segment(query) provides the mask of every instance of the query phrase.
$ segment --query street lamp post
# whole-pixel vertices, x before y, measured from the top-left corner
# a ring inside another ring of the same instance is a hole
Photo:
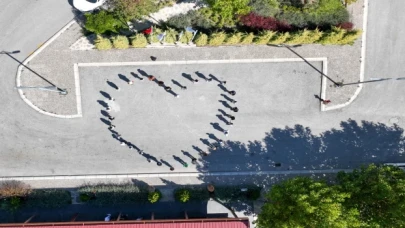
[[[268,44],[268,46],[280,47],[284,47],[286,48],[302,59],[310,66],[322,75],[324,76],[332,82],[335,86],[339,88],[344,86],[362,84],[366,83],[379,82],[393,79],[398,80],[405,80],[405,77],[395,78],[371,78],[369,79],[371,80],[365,81],[350,83],[337,82],[333,80],[328,76],[323,73],[310,63],[303,57],[293,50],[292,48],[301,46],[303,45],[296,45],[290,46],[285,44],[281,44],[277,45]]]
[[[61,95],[66,95],[69,93],[64,89],[62,89],[58,87],[47,79],[42,76],[27,66],[25,65],[17,59],[12,56],[11,54],[21,53],[19,52],[21,51],[17,50],[15,51],[10,52],[4,51],[0,51],[0,54],[4,54],[11,58],[17,62],[42,79],[51,85],[50,87],[17,87],[15,88],[22,89],[39,89],[44,90],[57,92]]]
[[[280,47],[284,47],[286,48],[302,59],[306,63],[322,75],[326,77],[329,80],[337,87],[341,87],[343,84],[341,82],[337,82],[332,79],[328,76],[319,70],[309,62],[303,57],[293,50],[292,48],[301,46],[303,45],[295,45],[291,46],[284,44],[275,45],[267,44],[270,46]]]

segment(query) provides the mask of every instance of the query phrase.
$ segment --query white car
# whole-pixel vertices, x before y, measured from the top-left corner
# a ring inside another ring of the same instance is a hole
[[[106,0],[73,0],[73,6],[80,11],[84,12],[91,11],[101,6],[105,3]]]

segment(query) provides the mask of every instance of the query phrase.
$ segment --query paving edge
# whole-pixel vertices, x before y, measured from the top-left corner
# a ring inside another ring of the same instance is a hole
[[[24,60],[23,64],[25,65],[29,62],[41,52],[71,26],[75,23],[77,22],[73,19],[54,35],[49,39],[40,47],[36,50]],[[60,115],[48,112],[41,109],[36,106],[28,99],[26,97],[24,94],[22,89],[18,89],[18,92],[23,101],[36,111],[42,114],[54,117],[61,118],[75,118],[82,117],[81,111],[80,113],[78,109],[78,113],[73,115]],[[21,77],[22,71],[24,67],[20,64],[17,70],[16,82],[16,86],[19,87],[21,86]],[[77,84],[75,87],[77,91]],[[76,94],[78,94],[77,92],[76,90]],[[79,90],[79,94],[80,96],[80,92]]]
[[[143,178],[166,177],[199,177],[222,176],[250,176],[273,175],[315,174],[337,173],[341,171],[347,172],[351,172],[353,169],[329,169],[325,170],[294,170],[272,171],[256,171],[234,172],[201,172],[167,173],[143,173],[135,174],[137,173],[129,174],[102,174],[80,175],[66,175],[44,176],[6,176],[0,177],[0,181],[11,180],[17,180],[21,181],[32,180],[69,180],[92,179],[106,179],[129,178]]]
[[[364,0],[363,11],[363,31],[362,35],[361,52],[360,63],[361,61],[360,68],[360,73],[359,80],[360,82],[364,81],[365,62],[366,46],[366,38],[368,19],[368,10],[369,0]],[[363,87],[363,84],[359,84],[359,85],[354,94],[346,103],[333,106],[326,108],[324,108],[324,111],[328,111],[345,107],[352,103],[357,97],[360,93]]]

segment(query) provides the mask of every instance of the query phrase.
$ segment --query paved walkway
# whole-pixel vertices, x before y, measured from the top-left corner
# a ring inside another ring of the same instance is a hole
[[[80,90],[74,76],[73,65],[77,63],[111,63],[148,61],[150,56],[157,56],[159,61],[225,60],[246,59],[275,59],[298,58],[295,54],[284,48],[279,48],[264,46],[190,48],[140,49],[114,50],[101,52],[96,50],[86,51],[73,51],[68,48],[81,37],[81,28],[75,22],[54,41],[30,61],[28,65],[57,85],[68,90],[69,94],[63,97],[56,93],[33,90],[24,90],[24,95],[35,107],[48,113],[71,117],[77,117],[81,115],[77,108],[77,96],[80,96]],[[306,45],[294,50],[306,58],[328,58],[327,74],[337,82],[358,82],[360,73],[360,56],[361,38],[352,46],[336,46]],[[352,97],[356,90],[357,86],[348,86],[341,88],[336,88],[328,81],[326,87],[326,99],[332,100],[330,107],[345,103]],[[21,77],[21,86],[40,86],[45,84],[29,71],[23,70]],[[358,28],[362,28],[362,0],[349,7],[353,20]]]

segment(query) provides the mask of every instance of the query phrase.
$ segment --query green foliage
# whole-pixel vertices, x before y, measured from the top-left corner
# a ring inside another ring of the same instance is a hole
[[[124,184],[106,184],[86,185],[79,188],[78,191],[80,193],[86,194],[94,196],[94,199],[87,201],[91,204],[102,206],[105,205],[130,204],[131,203],[146,203],[148,200],[148,190],[145,188],[140,188],[131,183],[126,183]]]
[[[148,201],[151,203],[155,203],[159,201],[161,199],[162,195],[160,191],[158,190],[153,191],[155,192],[150,192],[148,195]]]
[[[340,23],[348,21],[349,15],[347,11],[343,5],[340,0],[318,0],[320,1],[314,4],[310,4],[302,5],[300,1],[289,1],[291,2],[284,1],[281,3],[282,7],[281,13],[277,14],[276,18],[281,21],[285,21],[292,25],[296,27],[301,28],[312,26],[326,27],[335,26]]]
[[[226,45],[232,45],[239,44],[242,38],[242,36],[243,34],[239,32],[239,33],[228,34],[226,39],[225,42]]]
[[[186,44],[190,43],[193,36],[193,33],[185,31],[183,31],[183,34],[180,39],[180,43],[182,43]]]
[[[231,21],[235,20],[236,15],[237,16],[246,14],[250,12],[250,6],[248,6],[249,0],[207,0],[208,4],[209,4],[212,11],[218,13],[221,18],[225,21]]]
[[[216,186],[215,189],[215,197],[219,200],[224,203],[239,201],[245,202],[247,200],[255,200],[259,198],[260,194],[261,188],[253,185],[250,185],[246,186]],[[241,191],[242,187],[247,189],[247,191]]]
[[[151,13],[155,12],[160,8],[156,7],[156,4],[154,0],[110,0],[110,4],[112,9],[113,9],[114,14],[124,22],[132,20],[139,20],[148,15]]]
[[[176,41],[177,43],[177,38],[178,32],[175,30],[171,28],[169,28],[166,32],[165,43],[174,44]]]
[[[199,33],[196,37],[194,41],[194,42],[196,45],[197,46],[203,46],[207,45],[208,41],[208,37],[207,35],[203,33]]]
[[[98,35],[95,41],[95,45],[96,49],[101,50],[108,50],[112,48],[113,47],[111,42],[110,39],[103,37],[99,35]]]
[[[26,206],[32,208],[58,208],[72,204],[71,203],[71,196],[70,192],[66,190],[50,189],[42,190],[36,189],[32,191],[32,192],[27,198],[26,202]]]
[[[344,0],[345,4],[348,4],[349,5],[354,3],[358,1],[356,0]]]
[[[143,48],[147,46],[148,42],[144,34],[143,33],[139,33],[135,35],[131,37],[130,36],[131,43],[131,47],[138,48]]]
[[[253,42],[253,40],[255,37],[253,33],[248,33],[250,34],[246,34],[242,36],[242,39],[240,43],[243,44],[252,44]]]
[[[28,195],[31,191],[31,187],[28,185],[20,181],[10,180],[12,181],[4,181],[0,182],[0,198],[16,197],[24,197]]]
[[[258,15],[266,17],[273,17],[278,14],[279,10],[279,2],[276,0],[250,0],[249,6],[251,7],[252,12],[253,12],[257,15]]]
[[[312,31],[304,29],[298,32],[292,34],[286,43],[291,44],[311,44],[316,42],[321,38],[323,33],[317,29]]]
[[[127,37],[122,35],[117,35],[112,38],[112,44],[114,48],[119,49],[125,49],[129,48],[129,42]]]
[[[175,195],[175,199],[180,202],[185,203],[189,201],[190,199],[190,191],[187,189],[177,189],[179,190],[175,190],[174,195]]]
[[[346,32],[346,30],[340,28],[334,27],[333,27],[331,31],[327,33],[324,33],[324,35],[319,41],[319,43],[324,44],[338,44],[340,40],[342,40]]]
[[[269,44],[281,44],[286,42],[286,41],[290,36],[291,35],[287,32],[283,33],[277,33],[277,35],[272,38],[269,42]]]
[[[264,31],[262,32],[254,38],[253,43],[260,45],[264,45],[269,43],[269,42],[272,38],[274,36],[278,33],[277,32],[271,31]]]
[[[14,213],[15,212],[19,209],[20,209],[23,203],[21,198],[17,196],[13,196],[13,197],[1,199],[0,206],[1,209]]]
[[[211,28],[215,24],[211,21],[206,16],[202,14],[198,11],[191,10],[185,14],[182,14],[174,16],[168,19],[165,23],[166,25],[179,29],[183,29],[188,26],[199,27],[207,29]]]
[[[361,224],[358,219],[358,211],[354,209],[346,209],[343,205],[344,201],[350,197],[350,194],[339,192],[337,187],[329,186],[323,182],[318,182],[306,177],[299,177],[290,179],[272,187],[271,191],[266,195],[268,202],[262,208],[262,212],[258,215],[257,228],[279,227],[292,228],[317,227],[334,228],[359,227]]]
[[[353,45],[355,40],[356,40],[361,36],[362,32],[361,30],[354,30],[350,31],[346,31],[346,33],[343,38],[339,41],[338,40],[338,44],[343,45],[347,44],[352,45]]]
[[[153,27],[153,33],[147,36],[147,39],[150,44],[155,43],[159,43],[159,40],[157,36],[162,33],[163,33],[163,30],[159,28],[155,27]]]
[[[212,33],[209,38],[208,43],[208,45],[213,46],[218,46],[223,44],[227,36],[226,33],[222,32],[218,32],[216,33]]]
[[[405,216],[404,212],[405,204],[405,174],[403,170],[393,166],[377,166],[373,164],[367,167],[363,167],[350,173],[339,172],[337,177],[341,190],[350,193],[352,196],[346,202],[346,207],[355,207],[359,210],[361,219],[371,227],[405,227]]]
[[[82,202],[86,202],[90,200],[91,200],[91,196],[87,194],[83,193],[82,192],[79,196],[80,201]]]
[[[175,0],[159,0],[157,4],[158,9],[161,9],[165,7],[169,7],[173,6],[176,2]]]
[[[116,19],[113,14],[103,10],[102,10],[97,13],[87,13],[85,14],[86,20],[85,25],[85,29],[91,32],[93,32],[97,34],[103,34],[107,32],[118,33],[118,30],[123,27],[123,25],[122,21]]]
[[[201,19],[201,23],[206,26],[203,28],[209,28],[214,27],[218,28],[227,27],[234,27],[236,23],[235,19],[233,18],[227,18],[221,17],[221,15],[217,12],[208,7],[204,7],[200,9],[199,8],[198,12],[200,16],[204,19]]]

